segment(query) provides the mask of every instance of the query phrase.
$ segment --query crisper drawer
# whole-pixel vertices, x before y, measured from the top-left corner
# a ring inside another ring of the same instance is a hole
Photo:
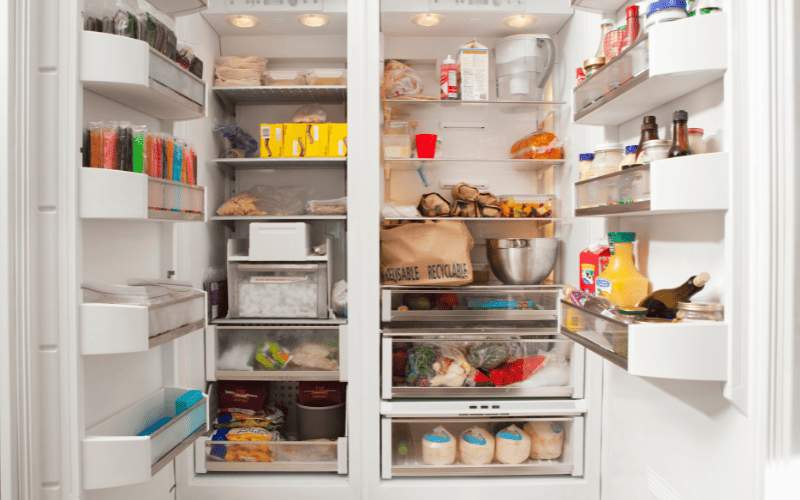
[[[245,318],[298,318],[323,319],[328,317],[328,300],[327,263],[303,264],[266,263],[262,264],[229,262],[228,267],[230,318],[240,317]]]
[[[413,334],[408,331],[385,330],[382,347],[382,399],[431,398],[495,398],[516,397],[579,398],[583,396],[584,348],[560,335],[548,335],[512,334],[485,330],[479,334],[442,335],[440,331]]]
[[[206,354],[207,380],[316,381],[347,381],[347,364],[345,356],[347,349],[347,326],[241,326],[237,327],[213,325],[206,328]]]
[[[529,327],[544,327],[557,328],[558,311],[556,305],[560,290],[558,286],[543,285],[541,286],[476,286],[448,289],[417,289],[405,287],[384,287],[382,294],[382,322],[440,322],[525,321]]]
[[[582,416],[544,417],[525,417],[402,418],[382,417],[382,478],[387,479],[400,477],[499,476],[558,475],[582,476],[584,420]]]
[[[209,436],[198,442],[198,452],[201,444],[206,471],[300,472],[336,472],[340,474],[347,474],[347,438],[343,437],[336,440],[298,441],[280,441],[266,442],[244,441],[239,442],[215,441]]]

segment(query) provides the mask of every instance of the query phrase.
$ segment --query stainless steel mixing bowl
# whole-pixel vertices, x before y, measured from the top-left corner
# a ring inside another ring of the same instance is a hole
[[[554,238],[508,238],[506,239],[487,239],[486,249],[491,268],[496,277],[506,285],[534,285],[539,284],[553,271],[558,253],[559,240]]]

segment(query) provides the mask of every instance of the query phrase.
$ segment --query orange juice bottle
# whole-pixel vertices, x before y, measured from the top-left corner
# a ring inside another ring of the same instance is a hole
[[[649,281],[636,269],[633,259],[633,243],[635,239],[635,232],[609,232],[609,241],[613,246],[613,253],[606,268],[596,279],[596,289],[599,296],[609,299],[619,307],[635,307],[648,295]]]

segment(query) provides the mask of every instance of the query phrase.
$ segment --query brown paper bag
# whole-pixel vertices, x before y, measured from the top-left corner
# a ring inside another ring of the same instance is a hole
[[[477,201],[480,194],[479,190],[475,187],[466,183],[462,182],[453,187],[451,193],[455,200],[473,201]]]
[[[462,221],[449,221],[444,220],[405,224],[401,226],[381,228],[381,267],[382,283],[389,285],[413,285],[458,286],[470,284],[473,279],[470,251],[473,247],[473,239],[466,226]]]
[[[485,205],[480,208],[480,217],[487,218],[496,218],[501,217],[502,211],[499,206]]]
[[[424,217],[440,217],[449,216],[451,209],[451,205],[447,200],[437,193],[429,193],[427,194],[423,194],[419,200],[417,209]]]
[[[499,200],[496,196],[488,192],[480,193],[479,197],[477,201],[480,206],[488,205],[493,206],[499,206]]]
[[[450,215],[454,217],[478,217],[479,215],[478,206],[476,202],[472,201],[455,200],[452,206],[451,210]]]

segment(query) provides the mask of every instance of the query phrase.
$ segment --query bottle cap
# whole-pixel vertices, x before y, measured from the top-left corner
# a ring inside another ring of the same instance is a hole
[[[628,316],[643,316],[647,313],[648,309],[643,307],[628,307],[626,308],[619,308],[618,311],[620,314]]]
[[[673,113],[673,121],[688,121],[688,112],[684,110],[680,110]]]
[[[703,272],[695,276],[693,280],[693,284],[698,287],[702,287],[710,280],[710,276],[707,272]]]
[[[653,124],[651,125],[656,125],[656,117],[654,116],[645,116],[643,119],[643,124],[646,125]]]
[[[633,243],[635,240],[635,232],[609,232],[608,235],[610,243]]]
[[[698,134],[703,135],[704,133],[704,129],[700,128],[689,128],[688,131],[689,134]]]
[[[648,10],[648,17],[657,12],[662,10],[673,9],[682,9],[685,11],[687,7],[685,0],[659,0],[651,3]]]
[[[601,27],[607,25],[612,25],[613,27],[614,21],[613,19],[612,19],[603,19],[601,22]]]
[[[639,15],[639,7],[636,5],[632,5],[626,8],[626,17],[638,17]]]
[[[582,161],[590,161],[594,160],[595,154],[593,153],[582,153],[584,154],[579,154],[579,160]]]
[[[600,66],[604,65],[606,61],[606,57],[594,57],[584,61],[584,68],[587,68],[591,66]]]
[[[718,312],[723,311],[723,305],[719,303],[701,302],[678,302],[677,308],[680,310],[702,312]]]
[[[453,59],[452,59],[451,55],[448,55],[446,59],[444,60],[444,64],[455,64],[455,60]]]
[[[626,154],[632,154],[637,153],[638,149],[638,145],[628,145],[630,146],[626,146],[625,150]]]

